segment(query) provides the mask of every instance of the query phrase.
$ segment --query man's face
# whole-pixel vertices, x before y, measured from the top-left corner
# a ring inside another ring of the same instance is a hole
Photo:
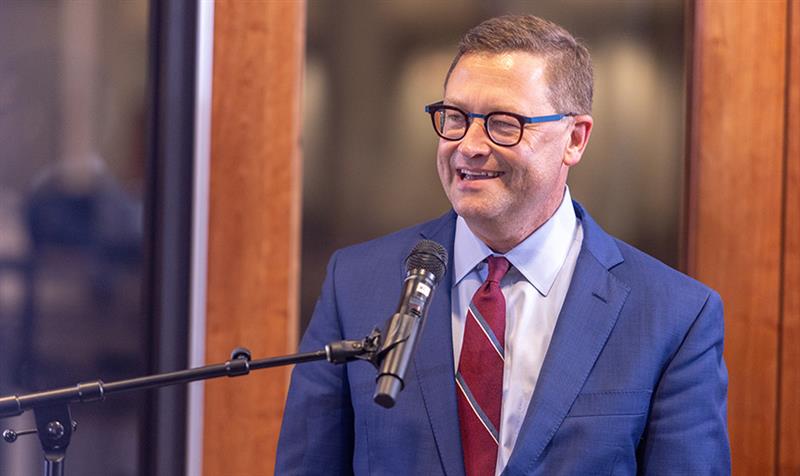
[[[457,213],[464,218],[477,235],[503,234],[502,228],[517,227],[522,239],[547,220],[561,202],[569,166],[578,163],[574,153],[573,118],[567,117],[559,121],[527,125],[520,143],[511,147],[498,146],[487,137],[482,119],[474,119],[465,137],[457,141],[440,140],[437,151],[437,168],[445,193]],[[571,112],[554,110],[547,98],[548,87],[545,81],[545,59],[523,52],[510,52],[499,54],[473,54],[462,57],[452,73],[445,90],[444,104],[456,106],[467,112],[486,114],[495,111],[507,111],[530,117]]]

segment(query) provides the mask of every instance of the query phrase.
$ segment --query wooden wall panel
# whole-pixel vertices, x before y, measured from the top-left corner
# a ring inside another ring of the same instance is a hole
[[[789,16],[789,79],[787,91],[786,164],[784,191],[785,199],[783,294],[783,321],[781,339],[781,383],[779,424],[779,475],[800,475],[800,0],[791,0]]]
[[[220,1],[215,2],[214,70],[213,79],[207,317],[207,362],[225,361],[232,348],[242,345],[251,349],[254,359],[294,352],[297,339],[300,184],[299,129],[302,60],[304,52],[305,3],[301,1]],[[211,380],[206,384],[204,420],[204,474],[229,476],[271,474],[290,368],[259,370],[244,378]]]
[[[781,282],[784,139],[787,5],[785,1],[738,1],[705,0],[694,3],[693,48],[690,106],[690,163],[688,177],[688,272],[718,290],[724,299],[726,326],[725,356],[729,371],[729,425],[735,474],[772,474],[775,470],[778,393],[779,328],[781,305]]]

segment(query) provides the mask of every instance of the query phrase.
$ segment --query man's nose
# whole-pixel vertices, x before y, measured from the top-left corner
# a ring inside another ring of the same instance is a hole
[[[461,140],[458,146],[458,150],[466,157],[472,157],[488,155],[490,151],[490,142],[483,124],[482,119],[473,119],[470,124],[465,135]]]

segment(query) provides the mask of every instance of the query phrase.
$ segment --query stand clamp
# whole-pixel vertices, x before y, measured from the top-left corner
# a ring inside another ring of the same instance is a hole
[[[37,429],[32,429],[20,430],[6,429],[2,432],[2,437],[5,442],[10,444],[16,442],[19,437],[38,433]],[[75,433],[78,427],[78,422],[74,420],[72,422],[72,432]]]
[[[355,360],[363,360],[369,362],[377,368],[378,366],[376,359],[380,346],[381,340],[381,334],[379,329],[375,328],[368,336],[361,340],[345,340],[333,342],[325,346],[325,356],[327,361],[334,364],[340,364]]]

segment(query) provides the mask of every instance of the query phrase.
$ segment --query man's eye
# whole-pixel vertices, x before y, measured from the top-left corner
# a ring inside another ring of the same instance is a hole
[[[492,118],[491,120],[490,127],[499,131],[506,131],[515,130],[519,128],[519,123],[511,118]]]
[[[446,114],[445,119],[450,125],[457,125],[465,123],[464,116],[458,113],[452,112]]]

